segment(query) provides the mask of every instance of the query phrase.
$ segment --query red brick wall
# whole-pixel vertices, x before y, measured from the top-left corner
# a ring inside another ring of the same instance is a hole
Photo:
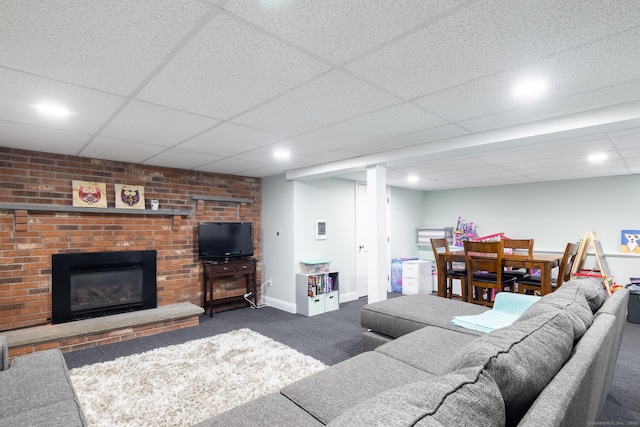
[[[62,253],[131,250],[158,250],[158,306],[187,301],[202,306],[202,267],[197,258],[197,222],[202,221],[249,221],[254,223],[255,257],[258,261],[258,281],[261,276],[261,179],[191,171],[4,148],[0,147],[0,203],[23,203],[72,206],[72,180],[106,182],[108,207],[115,207],[113,184],[144,185],[147,209],[151,199],[159,199],[161,209],[191,210],[191,216],[167,216],[112,213],[101,213],[99,208],[90,213],[0,209],[0,331],[47,323],[51,316],[51,254]],[[193,195],[248,199],[253,203],[238,203],[190,200]]]

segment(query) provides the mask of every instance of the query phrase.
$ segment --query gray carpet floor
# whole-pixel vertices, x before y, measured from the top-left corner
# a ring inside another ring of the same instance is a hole
[[[241,328],[247,328],[287,345],[328,365],[333,365],[361,353],[361,335],[364,330],[360,325],[360,309],[366,302],[366,297],[361,299],[341,304],[339,310],[312,317],[291,314],[269,307],[258,309],[242,308],[214,314],[213,318],[202,315],[198,326],[72,352],[64,354],[69,368],[106,361],[164,346],[183,343],[190,340],[208,337]],[[627,322],[613,380],[607,400],[598,419],[602,425],[640,425],[640,397],[637,393],[640,382],[640,324]],[[396,297],[400,295],[390,293],[389,297]]]

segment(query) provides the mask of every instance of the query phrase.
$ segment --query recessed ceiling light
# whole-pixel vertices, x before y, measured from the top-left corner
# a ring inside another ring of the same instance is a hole
[[[67,118],[72,115],[72,112],[65,106],[61,104],[53,102],[44,101],[35,105],[34,108],[41,114],[49,118],[56,119],[63,119]]]
[[[547,91],[548,87],[548,82],[541,78],[530,78],[524,79],[519,82],[513,86],[512,94],[516,98],[522,100],[533,100],[538,98],[542,96]]]
[[[410,175],[407,177],[407,181],[411,183],[415,183],[419,181],[419,177],[416,175]]]
[[[288,160],[291,156],[291,152],[285,149],[278,149],[273,152],[274,159],[281,161]]]
[[[588,156],[588,161],[592,163],[600,163],[606,161],[608,157],[606,153],[602,152],[598,153],[594,153]]]

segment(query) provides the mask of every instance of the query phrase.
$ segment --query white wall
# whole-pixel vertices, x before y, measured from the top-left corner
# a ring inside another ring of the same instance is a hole
[[[303,182],[294,182],[294,196],[295,200],[294,213],[295,228],[294,255],[293,263],[290,267],[296,272],[300,271],[299,261],[325,259],[331,261],[331,270],[339,272],[339,288],[341,301],[345,301],[343,296],[355,293],[355,185],[353,181],[338,179],[326,179],[317,181]],[[325,220],[327,225],[327,238],[323,240],[315,240],[315,220]]]
[[[263,278],[273,278],[273,286],[265,290],[265,302],[273,307],[295,313],[295,274],[300,271],[299,261],[307,259],[327,259],[331,261],[331,269],[339,272],[340,297],[343,302],[357,297],[355,277],[355,256],[356,252],[355,229],[355,182],[341,179],[328,179],[306,182],[287,182],[284,175],[279,175],[262,179],[262,214]],[[391,230],[392,256],[417,256],[416,245],[416,229],[423,223],[424,193],[419,191],[391,188]],[[315,240],[315,220],[327,220],[327,240]]]
[[[391,258],[408,257],[418,257],[417,236],[417,228],[423,226],[423,222],[425,215],[425,193],[421,191],[406,189],[395,187],[390,187],[390,228]]]
[[[426,192],[425,202],[424,226],[455,225],[458,215],[477,224],[480,236],[502,231],[510,238],[535,238],[535,249],[562,251],[567,242],[579,241],[587,230],[596,231],[601,239],[610,268],[617,284],[627,284],[630,276],[640,277],[640,255],[623,255],[620,251],[621,238],[620,233],[623,229],[640,229],[640,198],[635,196],[640,188],[640,175],[546,182],[527,184]],[[594,265],[591,258],[588,265]]]
[[[294,258],[294,240],[295,236],[294,219],[294,192],[293,183],[285,180],[284,175],[262,178],[262,276],[265,281],[270,278],[273,280],[273,287],[265,288],[264,301],[268,304],[288,312],[295,312],[295,274],[291,268]]]

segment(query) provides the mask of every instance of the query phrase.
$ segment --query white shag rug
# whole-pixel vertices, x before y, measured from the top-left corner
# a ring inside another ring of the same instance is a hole
[[[92,427],[109,426],[190,426],[246,402],[275,391],[290,383],[326,368],[324,364],[289,347],[248,329],[241,329],[235,331],[178,345],[169,346],[107,362],[84,366],[70,370],[70,376],[88,423]]]

